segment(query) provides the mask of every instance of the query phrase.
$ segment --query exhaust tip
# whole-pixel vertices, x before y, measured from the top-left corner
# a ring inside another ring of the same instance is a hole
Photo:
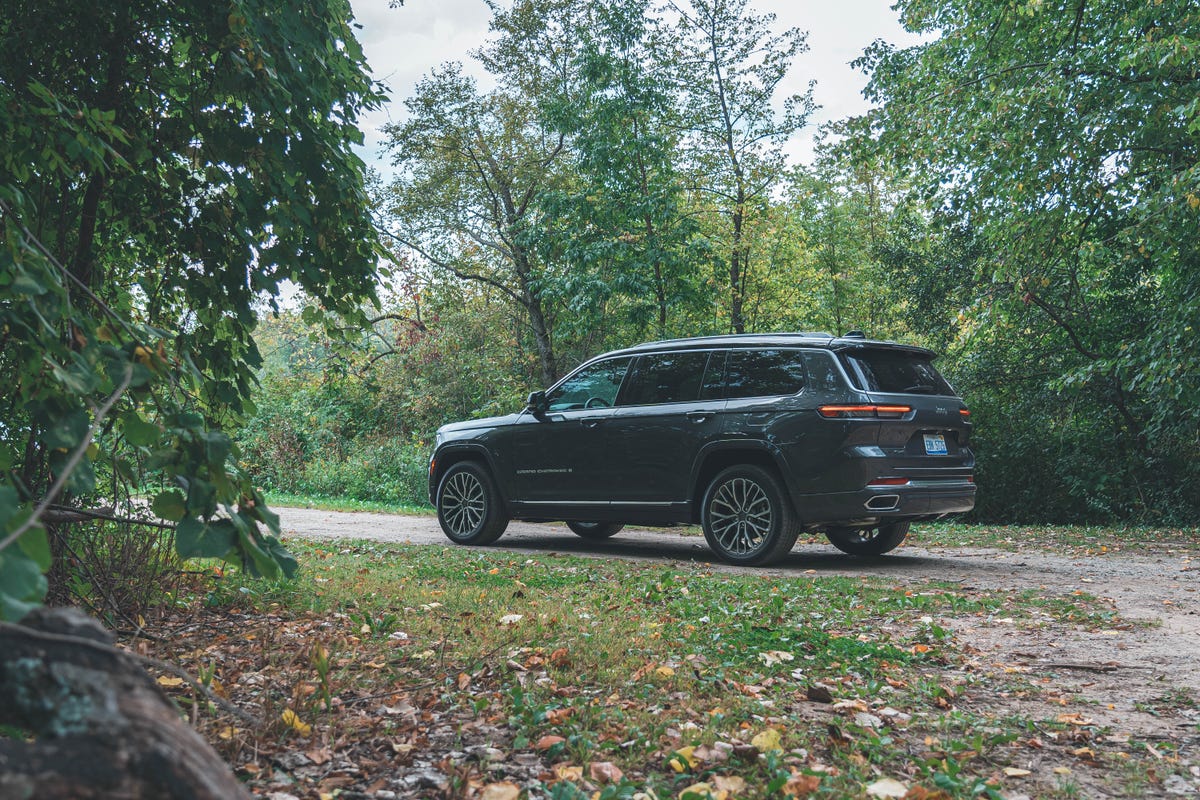
[[[877,511],[887,511],[897,509],[900,500],[899,495],[892,494],[876,495],[869,499],[864,505],[868,510]]]

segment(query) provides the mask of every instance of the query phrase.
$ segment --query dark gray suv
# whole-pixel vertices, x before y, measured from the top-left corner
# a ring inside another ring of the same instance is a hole
[[[526,408],[514,415],[449,424],[439,430],[429,472],[430,495],[444,533],[457,544],[486,545],[501,537],[510,519],[565,521],[574,534],[591,539],[609,538],[629,523],[648,526],[700,523],[710,548],[727,562],[754,565],[774,563],[790,551],[801,531],[822,531],[837,548],[855,555],[881,555],[900,545],[911,522],[971,510],[975,496],[969,410],[932,364],[935,354],[925,349],[847,335],[782,333],[694,338],[644,344],[594,357],[548,390],[531,394]]]

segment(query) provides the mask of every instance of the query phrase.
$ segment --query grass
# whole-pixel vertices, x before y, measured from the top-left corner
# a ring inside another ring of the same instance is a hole
[[[443,796],[474,796],[471,788],[508,778],[553,798],[592,797],[584,788],[594,764],[613,764],[623,775],[616,781],[590,780],[610,799],[652,790],[659,797],[709,797],[724,791],[749,799],[807,792],[827,797],[861,797],[867,786],[887,776],[938,798],[998,797],[1000,791],[1052,792],[1059,774],[1006,777],[1003,767],[1028,760],[1031,721],[995,720],[985,700],[1014,685],[1030,690],[1024,676],[985,673],[960,647],[952,630],[954,621],[1003,617],[1019,626],[1113,624],[1109,606],[1083,594],[1053,603],[1035,593],[989,592],[933,582],[915,590],[876,579],[816,576],[778,577],[713,573],[700,566],[608,562],[557,555],[529,557],[485,550],[290,541],[307,570],[299,581],[275,584],[245,583],[230,574],[203,587],[212,625],[237,620],[212,646],[178,635],[163,642],[194,671],[211,675],[231,697],[267,707],[270,725],[245,731],[216,716],[200,726],[259,789],[275,788],[271,749],[336,750],[335,759],[435,770],[446,780]],[[294,770],[290,793],[322,792],[319,775]],[[482,759],[455,756],[493,747],[503,758],[492,768]]]
[[[411,505],[359,500],[341,497],[340,498],[273,492],[266,492],[265,497],[269,506],[317,509],[335,511],[384,513],[410,515],[433,515],[434,509],[429,505]]]
[[[1144,526],[1123,526],[1111,527],[1064,525],[999,525],[953,522],[920,523],[914,527],[909,541],[925,546],[946,547],[985,547],[1011,551],[1033,550],[1059,552],[1064,550],[1096,555],[1124,550],[1167,549],[1200,549],[1200,528],[1168,528]]]

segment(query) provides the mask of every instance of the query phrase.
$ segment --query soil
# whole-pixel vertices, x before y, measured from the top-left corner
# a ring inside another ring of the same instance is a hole
[[[956,701],[990,717],[1056,721],[1101,733],[1106,750],[1121,749],[1128,740],[1150,744],[1151,757],[1164,759],[1163,773],[1177,773],[1171,785],[1155,784],[1155,791],[1166,795],[1200,796],[1200,588],[1200,549],[1149,544],[1136,548],[1127,542],[1106,552],[1047,552],[1035,546],[1018,553],[982,547],[922,547],[919,532],[894,553],[878,558],[848,557],[823,542],[802,542],[783,562],[770,568],[741,568],[714,562],[701,536],[680,529],[626,530],[609,540],[591,541],[574,536],[561,524],[512,523],[493,550],[697,564],[716,572],[741,572],[807,579],[814,575],[874,576],[917,587],[933,581],[957,583],[965,589],[1039,592],[1048,598],[1092,595],[1115,612],[1111,618],[1080,625],[1047,622],[1044,627],[1000,618],[939,619],[939,624],[950,625],[975,675],[1015,674],[1027,681],[1032,691],[971,693],[971,675],[963,675],[963,693]],[[432,517],[339,512],[286,508],[280,510],[285,537],[362,539],[420,545],[451,546]],[[1122,796],[1120,791],[1084,780],[1084,796]],[[1040,730],[1032,734],[1054,739],[1071,734]],[[1045,768],[1035,757],[1024,769]]]

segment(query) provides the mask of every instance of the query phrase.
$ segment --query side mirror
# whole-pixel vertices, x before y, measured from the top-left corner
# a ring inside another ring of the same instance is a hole
[[[540,419],[544,416],[548,410],[548,405],[544,391],[535,391],[528,395],[526,410],[530,412],[535,417]]]

